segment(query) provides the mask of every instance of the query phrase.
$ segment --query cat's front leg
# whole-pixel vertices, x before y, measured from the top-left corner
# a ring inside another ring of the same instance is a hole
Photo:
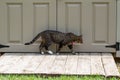
[[[73,45],[71,44],[69,44],[67,45],[69,49],[70,49],[72,53],[74,53],[73,49]]]
[[[72,50],[72,54],[77,55],[80,53],[73,51]]]
[[[67,45],[70,50],[71,50],[72,54],[78,55],[79,54],[74,51],[73,50],[73,46],[74,45],[70,44],[68,45]]]
[[[56,53],[58,56],[61,49],[63,46],[62,42],[61,44],[60,42],[59,47],[56,52]]]

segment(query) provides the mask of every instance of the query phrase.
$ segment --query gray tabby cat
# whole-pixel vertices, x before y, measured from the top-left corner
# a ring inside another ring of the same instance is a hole
[[[53,52],[48,49],[51,44],[54,43],[59,45],[59,47],[57,51],[56,52],[56,53],[60,53],[58,52],[60,51],[62,47],[67,45],[70,50],[72,51],[73,45],[72,43],[75,42],[79,43],[83,43],[81,34],[80,36],[78,36],[72,33],[63,33],[58,31],[50,30],[46,30],[42,32],[37,35],[32,41],[25,43],[25,45],[29,45],[34,43],[36,40],[40,38],[41,45],[40,43],[39,49],[41,54],[45,54],[43,53],[45,52],[41,51],[44,47],[46,49],[49,54],[53,54]]]

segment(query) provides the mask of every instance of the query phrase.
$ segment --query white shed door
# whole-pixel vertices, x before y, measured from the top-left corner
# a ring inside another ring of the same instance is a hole
[[[86,52],[115,52],[115,49],[111,48],[107,48],[105,47],[106,45],[115,44],[116,38],[116,0],[58,0],[58,19],[57,17],[58,25],[58,30],[65,32],[74,32],[74,33],[79,35],[82,34],[83,36],[83,44],[78,44],[74,45],[74,49],[75,51]]]
[[[33,45],[27,46],[24,45],[25,42],[29,42],[30,41],[40,32],[47,29],[52,29],[56,30],[56,1],[54,0],[0,0],[0,43],[2,44],[6,44],[10,45],[10,48],[8,48],[0,49],[0,52],[38,52],[39,50],[37,43]]]
[[[4,44],[8,44],[12,47],[8,48],[0,49],[0,52],[37,52],[39,51],[37,43],[33,45],[29,46],[25,46],[24,43],[29,41],[33,39],[33,37],[38,34],[37,33],[47,29],[58,30],[64,32],[72,32],[78,35],[83,35],[83,44],[78,44],[74,45],[74,49],[75,51],[86,52],[115,52],[115,49],[104,47],[107,45],[114,44],[116,41],[116,10],[116,0],[0,0],[0,43]]]

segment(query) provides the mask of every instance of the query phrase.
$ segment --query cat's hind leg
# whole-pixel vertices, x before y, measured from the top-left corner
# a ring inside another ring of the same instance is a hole
[[[45,50],[46,48],[47,53],[52,54],[53,54],[53,52],[47,48],[49,47],[47,46],[45,46]]]
[[[42,41],[39,47],[39,50],[41,54],[45,54],[44,53],[42,50],[44,46],[44,43]]]
[[[47,48],[52,44],[50,43],[45,45],[45,50],[46,48],[47,53],[52,54],[54,53],[50,50]]]

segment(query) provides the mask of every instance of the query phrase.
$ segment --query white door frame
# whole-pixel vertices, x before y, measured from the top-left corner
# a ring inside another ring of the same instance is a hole
[[[120,0],[117,0],[117,42],[120,42]],[[116,53],[116,57],[120,57],[120,51],[117,51]]]

